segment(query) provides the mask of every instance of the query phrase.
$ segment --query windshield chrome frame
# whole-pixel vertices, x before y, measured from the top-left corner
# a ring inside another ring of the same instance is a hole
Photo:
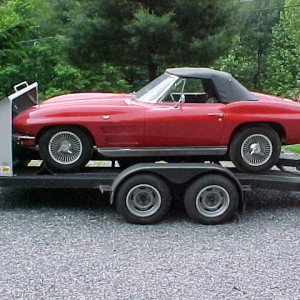
[[[147,103],[156,103],[160,102],[160,100],[164,98],[167,93],[178,79],[179,77],[175,75],[164,73],[138,91],[138,92],[134,93],[134,98],[138,100],[139,101]],[[162,78],[163,80],[159,82],[159,83],[152,87],[151,86],[154,82],[159,80],[159,78]],[[139,96],[139,93],[143,92],[143,90],[145,90],[144,94],[141,96]],[[147,90],[147,87],[149,88],[151,89]]]

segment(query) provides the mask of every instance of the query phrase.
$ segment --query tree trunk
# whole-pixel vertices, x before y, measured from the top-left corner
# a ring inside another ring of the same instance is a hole
[[[254,75],[253,82],[254,88],[255,90],[259,90],[260,88],[260,80],[259,82],[261,75],[262,71],[262,67],[263,51],[262,45],[259,41],[258,45],[257,56],[257,66],[256,71]]]
[[[157,76],[158,65],[154,64],[155,63],[151,63],[149,64],[148,65],[148,76],[149,82],[155,79]]]

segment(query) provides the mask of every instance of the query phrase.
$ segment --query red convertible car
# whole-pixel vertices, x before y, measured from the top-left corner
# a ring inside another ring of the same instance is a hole
[[[90,159],[97,157],[107,160],[118,160],[123,166],[141,161],[197,161],[217,159],[230,160],[243,172],[263,172],[276,164],[280,154],[281,145],[300,143],[300,131],[298,125],[300,118],[300,104],[273,96],[250,92],[229,74],[206,68],[171,68],[137,92],[129,94],[103,93],[83,93],[58,96],[31,107],[17,115],[12,122],[15,134],[25,147],[38,149],[40,156],[48,167],[56,172],[72,172],[81,170]]]

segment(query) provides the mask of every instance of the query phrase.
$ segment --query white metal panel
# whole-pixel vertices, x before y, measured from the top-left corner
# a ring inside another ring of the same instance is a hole
[[[21,84],[26,84],[25,88],[24,88],[20,90],[16,90],[13,94],[8,96],[8,98],[12,101],[17,98],[32,90],[37,88],[38,86],[38,84],[36,82],[30,85],[27,84],[27,82],[25,82]],[[37,100],[37,99],[33,99],[33,100],[36,104]]]
[[[38,84],[34,83],[29,86],[26,81],[14,87],[16,92],[9,96],[0,102],[0,176],[13,176],[13,157],[12,126],[13,110],[15,114],[19,113],[23,110],[37,103],[37,90]],[[25,87],[19,90],[17,89],[22,86]]]
[[[12,139],[12,111],[11,107],[12,103],[8,98],[3,99],[5,100],[0,101],[0,176],[13,176],[13,160]]]

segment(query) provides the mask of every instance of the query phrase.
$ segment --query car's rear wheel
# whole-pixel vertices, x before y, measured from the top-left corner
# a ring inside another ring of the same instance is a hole
[[[255,126],[251,126],[239,131],[234,137],[231,143],[230,148],[230,158],[235,165],[238,169],[244,172],[248,172],[257,173],[265,171],[271,168],[278,160],[280,153],[281,146],[281,142],[279,137],[277,133],[271,128],[267,126],[263,125],[257,125]]]
[[[53,127],[44,132],[39,139],[39,147],[40,155],[47,167],[52,170],[58,172],[76,172],[82,169],[92,157],[93,147],[92,139],[90,137],[84,130],[78,127],[68,126],[60,126],[56,127]]]

